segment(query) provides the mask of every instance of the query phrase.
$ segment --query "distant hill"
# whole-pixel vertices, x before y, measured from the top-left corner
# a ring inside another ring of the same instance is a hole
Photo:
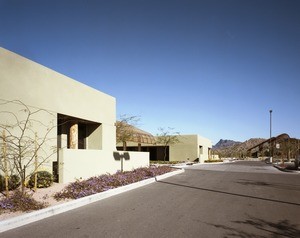
[[[226,139],[222,139],[212,147],[214,148],[212,149],[219,150],[217,149],[222,149],[233,146],[237,144],[241,144],[242,142],[235,141]]]
[[[222,139],[212,148],[213,154],[217,154],[221,157],[242,157],[246,156],[247,152],[248,149],[260,143],[266,139],[260,138],[251,138],[251,139],[244,141],[246,142],[241,142],[230,140],[224,140]]]

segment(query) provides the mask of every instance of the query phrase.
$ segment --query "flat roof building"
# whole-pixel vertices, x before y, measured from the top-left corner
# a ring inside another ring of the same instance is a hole
[[[130,159],[121,164],[119,160],[114,157],[116,150],[116,99],[113,97],[88,86],[23,57],[0,47],[0,123],[2,130],[16,124],[18,120],[24,121],[29,112],[34,112],[30,118],[32,128],[26,131],[28,138],[35,135],[29,132],[35,132],[39,140],[45,138],[47,143],[43,143],[43,147],[38,152],[40,160],[46,159],[40,167],[41,168],[57,174],[59,182],[64,183],[105,173],[113,173],[120,169],[129,170],[135,168],[149,165],[149,153],[133,152],[128,155]],[[29,174],[34,171],[34,167],[30,165],[25,173]],[[19,137],[22,133],[15,128],[13,132]],[[24,161],[29,159],[29,154],[24,157]]]
[[[147,143],[139,143],[135,141],[127,141],[127,151],[145,151],[150,153],[150,160],[153,161],[163,160],[170,161],[188,161],[192,162],[197,161],[203,164],[205,160],[209,160],[211,158],[211,154],[212,142],[208,139],[199,135],[193,134],[195,135],[175,135],[179,141],[177,143],[165,146],[161,144],[155,142]],[[121,150],[122,148],[121,143],[117,143],[117,148]]]

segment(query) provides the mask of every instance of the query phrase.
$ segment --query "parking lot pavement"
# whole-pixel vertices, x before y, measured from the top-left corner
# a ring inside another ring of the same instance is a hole
[[[62,238],[73,237],[120,237],[124,238],[141,237],[145,238],[160,237],[256,237],[300,237],[300,187],[298,174],[285,173],[263,163],[255,162],[238,162],[221,165],[189,166],[183,173],[113,197],[15,229],[0,234],[2,238],[18,237],[27,238],[58,237]]]
[[[261,173],[267,173],[278,174],[282,173],[282,171],[278,171],[278,169],[274,168],[272,164],[267,164],[263,162],[259,161],[258,162],[254,161],[235,161],[231,163],[221,163],[215,164],[211,163],[203,164],[196,164],[192,166],[186,167],[185,169],[207,170],[221,171],[238,172]]]

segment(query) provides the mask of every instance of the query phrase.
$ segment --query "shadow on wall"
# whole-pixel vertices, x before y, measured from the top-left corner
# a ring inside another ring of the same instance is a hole
[[[123,172],[124,170],[124,159],[126,160],[130,160],[130,154],[127,152],[123,152],[123,153],[116,151],[112,153],[114,154],[113,155],[114,159],[121,162],[121,166],[120,171]]]
[[[244,231],[247,229],[240,228],[236,228],[218,224],[205,223],[214,227],[219,229],[223,229],[226,233],[224,237],[253,237],[257,238],[272,237],[300,237],[300,233],[299,226],[290,222],[289,220],[280,220],[277,222],[271,222],[261,219],[249,216],[247,220],[241,221],[232,221],[233,224],[237,224],[239,227],[242,225],[251,226],[251,228],[255,228],[257,232],[255,233]],[[264,232],[266,234],[261,234]]]
[[[114,153],[113,151],[113,156],[115,160],[122,160],[120,159],[130,160],[130,154],[127,152],[122,153],[115,151]]]

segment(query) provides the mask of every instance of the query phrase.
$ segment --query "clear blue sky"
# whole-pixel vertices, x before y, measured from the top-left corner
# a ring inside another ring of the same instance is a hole
[[[221,138],[242,141],[255,137],[269,138],[269,110],[273,109],[273,135],[287,133],[292,137],[300,138],[300,1],[296,0],[194,0],[113,0],[107,1],[77,0],[0,0],[0,46],[12,51],[115,97],[117,101],[117,115],[125,114],[141,116],[140,128],[156,135],[158,127],[172,127],[182,134],[198,134],[210,138],[214,144]]]

